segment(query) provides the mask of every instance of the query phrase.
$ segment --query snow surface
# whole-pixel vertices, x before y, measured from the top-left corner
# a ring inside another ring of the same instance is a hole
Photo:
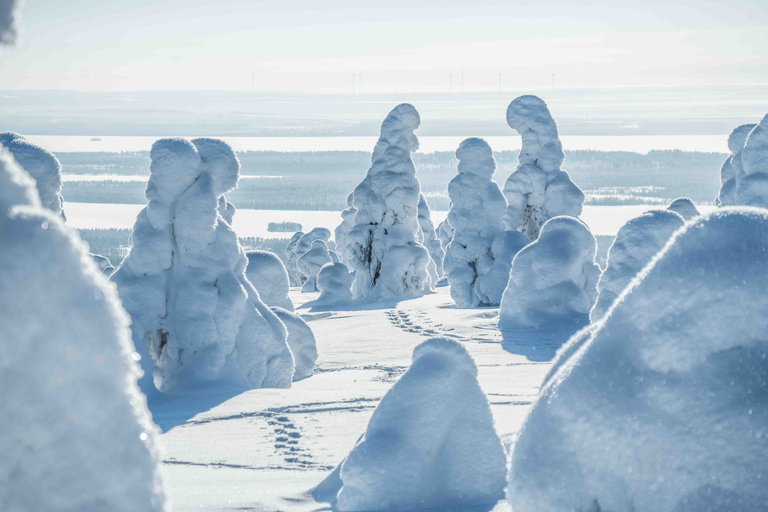
[[[65,227],[59,216],[42,207],[33,180],[14,161],[8,152],[0,148],[0,328],[0,386],[4,391],[0,409],[0,509],[7,512],[105,510],[124,512],[165,510],[165,498],[158,468],[157,433],[137,384],[139,370],[130,338],[129,319],[121,306],[114,286],[107,282],[76,235]]]
[[[261,300],[269,307],[279,307],[291,312],[295,309],[288,295],[289,291],[289,277],[284,265],[277,255],[268,251],[252,250],[246,252],[248,263],[246,270],[246,277],[257,291]]]
[[[0,0],[0,45],[6,45],[10,46],[15,45],[18,36],[19,28],[19,21],[21,4],[21,0]]]
[[[334,261],[325,241],[318,239],[313,241],[309,250],[305,252],[297,261],[297,267],[304,277],[304,283],[302,289],[304,293],[317,291],[316,281],[317,275],[321,268],[326,264]]]
[[[431,214],[429,206],[425,196],[420,194],[418,209],[418,220],[420,229],[419,234],[419,242],[426,247],[432,260],[428,266],[428,271],[433,285],[436,285],[438,281],[444,274],[443,264],[445,256],[445,250],[440,239],[438,237],[433,223],[431,219]]]
[[[534,333],[534,338],[553,336],[561,342],[589,323],[589,313],[597,297],[597,282],[600,276],[600,267],[595,263],[596,239],[582,222],[572,217],[561,216],[549,220],[542,228],[537,241],[521,249],[513,260],[508,284],[501,301],[498,327],[514,339],[523,339]]]
[[[691,199],[686,197],[682,197],[674,200],[667,208],[667,209],[679,214],[686,221],[693,219],[701,214]]]
[[[61,195],[62,184],[61,179],[61,165],[56,157],[51,153],[40,147],[30,143],[23,137],[13,132],[2,132],[0,136],[0,146],[4,146],[10,153],[19,165],[34,179],[38,191],[42,206],[65,218],[63,210],[63,199]]]
[[[228,222],[235,210],[222,196],[237,186],[239,163],[231,148],[221,141],[210,139],[160,139],[152,146],[149,184],[146,193],[149,203],[139,214],[132,234],[133,248],[111,278],[118,287],[124,306],[131,316],[134,342],[142,358],[145,375],[141,382],[144,393],[154,394],[151,378],[154,364],[154,385],[162,392],[187,392],[224,385],[245,388],[290,386],[294,371],[293,359],[286,338],[286,327],[263,302],[244,274],[248,260]]]
[[[768,212],[761,209],[725,209],[690,222],[631,284],[614,307],[583,344],[547,382],[513,449],[508,497],[514,512],[579,510],[711,512],[768,510],[768,487],[765,483],[768,447],[768,345],[764,331],[768,321],[764,298],[768,282]]]
[[[317,287],[321,294],[315,302],[319,305],[344,305],[352,303],[352,296],[351,289],[353,277],[346,265],[340,262],[332,262],[324,265],[317,274]]]
[[[666,244],[674,233],[684,225],[685,220],[681,215],[669,210],[651,210],[625,224],[619,232],[608,252],[607,265],[598,282],[598,298],[590,314],[591,321],[595,322],[603,317],[620,294],[632,280]]]
[[[448,186],[451,208],[447,220],[453,231],[453,237],[447,248],[444,266],[447,274],[452,296],[458,305],[463,308],[480,306],[498,305],[507,280],[500,283],[480,279],[494,267],[495,258],[492,248],[495,239],[501,236],[505,229],[503,219],[507,204],[498,184],[492,180],[496,165],[491,148],[484,139],[470,138],[463,141],[455,153],[458,160],[458,174],[450,182]],[[507,266],[507,275],[511,258]]]
[[[551,218],[562,215],[580,217],[585,197],[581,189],[572,182],[568,173],[560,169],[564,160],[564,156],[556,125],[544,101],[534,95],[524,95],[511,102],[507,110],[507,123],[522,136],[522,148],[518,157],[519,165],[506,181],[504,191],[508,204],[504,220],[508,229],[521,231],[532,240],[536,240],[543,224]]]

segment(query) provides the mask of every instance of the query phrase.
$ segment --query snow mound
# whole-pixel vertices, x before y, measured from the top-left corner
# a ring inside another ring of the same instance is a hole
[[[427,248],[432,261],[428,265],[428,270],[433,287],[444,274],[443,264],[445,256],[445,250],[437,234],[431,219],[431,214],[428,203],[424,195],[420,194],[418,209],[418,220],[420,229],[418,242]]]
[[[768,286],[768,212],[761,209],[723,209],[689,223],[624,292],[616,306],[578,351],[569,358],[543,389],[518,438],[512,454],[508,498],[514,512],[578,510],[716,512],[768,510],[768,486],[764,483],[768,468],[768,348],[765,291]]]
[[[160,139],[152,146],[149,184],[145,193],[150,203],[139,214],[132,234],[133,248],[111,278],[117,285],[125,307],[132,317],[133,339],[142,357],[146,379],[142,379],[142,388],[148,393],[155,391],[149,379],[154,370],[154,384],[163,392],[187,392],[216,385],[235,386],[241,388],[290,387],[295,365],[286,338],[286,327],[263,302],[245,274],[248,259],[228,221],[234,214],[234,207],[218,194],[236,185],[237,177],[232,175],[234,153],[224,142],[207,139]]]
[[[286,327],[288,332],[287,341],[293,355],[295,364],[295,372],[292,380],[297,381],[306,378],[312,375],[314,371],[316,361],[318,356],[315,338],[312,329],[300,316],[295,313],[279,307],[271,307],[272,310]]]
[[[590,314],[591,321],[595,322],[604,316],[620,294],[632,280],[666,244],[674,233],[684,225],[685,221],[680,215],[670,210],[650,210],[638,217],[630,220],[620,229],[608,252],[607,265],[598,283],[598,298]]]
[[[722,165],[720,173],[721,183],[721,187],[715,203],[719,206],[728,206],[737,204],[736,192],[739,184],[745,174],[742,165],[742,161],[741,154],[750,132],[755,128],[756,124],[743,124],[734,129],[730,135],[728,141],[728,146],[731,154]]]
[[[517,131],[522,136],[522,148],[519,155],[519,165],[506,181],[504,191],[508,204],[504,219],[507,229],[520,231],[534,241],[538,237],[542,225],[551,218],[562,215],[576,217],[580,216],[585,196],[579,187],[572,182],[568,173],[560,169],[564,160],[564,156],[556,125],[544,101],[534,95],[524,95],[511,102],[507,111],[507,121],[509,126]]]
[[[341,212],[342,222],[334,231],[334,238],[339,257],[342,263],[347,263],[349,256],[346,252],[347,246],[347,235],[354,225],[357,210],[354,204],[354,193],[350,193],[347,199],[348,208],[347,208]]]
[[[269,307],[279,307],[288,311],[294,311],[293,303],[288,296],[289,290],[289,278],[285,267],[279,257],[272,252],[259,250],[246,251],[248,262],[246,270],[246,277],[258,292],[261,300]]]
[[[495,430],[489,404],[478,383],[476,365],[464,347],[455,341],[444,339],[430,339],[415,348],[411,366],[382,399],[372,416],[364,435],[340,467],[340,472],[334,472],[317,489],[332,494],[341,485],[335,500],[336,510],[343,511],[406,510],[475,505],[496,502],[502,497],[506,478],[506,456],[501,442]]]
[[[100,255],[89,253],[89,255],[96,264],[99,269],[105,276],[109,277],[115,270],[115,268],[107,257]]]
[[[762,120],[750,133],[744,145],[741,155],[742,166],[745,175],[738,184],[736,195],[737,203],[741,205],[754,206],[768,208],[768,113]]]
[[[692,200],[686,197],[682,197],[675,200],[666,208],[682,216],[685,221],[690,220],[700,215],[700,213]]]
[[[42,148],[30,143],[22,136],[12,132],[0,133],[0,146],[4,146],[10,153],[22,169],[26,171],[35,181],[42,206],[65,218],[63,207],[63,199],[61,195],[62,184],[61,179],[61,164],[53,154]]]
[[[520,250],[512,262],[509,281],[501,301],[499,324],[500,329],[514,335],[526,333],[551,334],[559,338],[568,336],[589,323],[589,312],[595,302],[597,294],[597,282],[600,276],[599,266],[595,263],[596,241],[589,229],[578,219],[563,216],[550,219],[542,228],[538,240]]]
[[[316,281],[317,275],[321,268],[326,264],[334,261],[328,248],[325,241],[317,239],[312,242],[310,249],[303,254],[297,261],[297,267],[304,277],[305,281],[301,292],[308,293],[317,291]]]
[[[317,287],[320,291],[320,295],[317,300],[317,304],[330,305],[342,305],[349,304],[352,300],[352,296],[351,289],[353,276],[348,269],[343,263],[337,262],[335,263],[328,263],[323,266],[318,273],[317,278]]]
[[[158,465],[157,432],[136,382],[139,372],[128,326],[129,322],[113,286],[100,273],[83,244],[51,211],[42,207],[32,179],[15,162],[8,152],[0,148],[0,326],[0,344],[3,354],[0,360],[0,386],[4,391],[0,406],[0,509],[7,511],[51,511],[107,510],[116,512],[161,511],[166,509]]]
[[[363,180],[353,192],[353,204],[356,209],[354,225],[347,235],[347,246],[343,252],[348,256],[347,263],[354,273],[353,294],[354,298],[390,298],[421,295],[431,290],[433,284],[428,272],[428,266],[431,260],[427,249],[419,242],[420,232],[418,209],[421,192],[411,155],[418,147],[418,140],[414,133],[420,122],[419,114],[411,104],[401,104],[391,111],[382,124],[380,137],[373,151],[372,164]]]
[[[5,45],[12,46],[16,43],[19,31],[19,21],[21,4],[21,0],[0,0],[0,45]]]
[[[508,283],[513,259],[521,249],[530,244],[530,240],[525,235],[518,231],[511,231],[507,230],[499,234],[494,240],[491,246],[491,254],[493,258],[493,266],[484,274],[479,276],[474,284],[474,293],[482,303],[497,305],[501,303],[502,297]]]
[[[493,290],[477,290],[476,283],[493,268],[495,260],[492,248],[495,239],[504,232],[503,216],[507,206],[506,201],[497,183],[492,179],[496,166],[491,148],[484,139],[469,138],[462,141],[455,153],[458,160],[458,174],[449,182],[448,191],[451,202],[451,209],[447,218],[450,225],[454,230],[453,238],[446,250],[445,267],[452,297],[459,307],[472,307],[496,305],[500,302],[492,302],[493,297],[500,299],[504,284],[498,294]]]

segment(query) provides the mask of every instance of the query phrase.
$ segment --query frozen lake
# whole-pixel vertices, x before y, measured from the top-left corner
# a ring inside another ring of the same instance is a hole
[[[626,151],[644,153],[653,150],[675,150],[728,153],[727,142],[728,135],[676,135],[560,136],[565,150]],[[237,151],[372,151],[377,140],[376,136],[312,137],[226,137],[219,137],[224,139]],[[149,136],[105,136],[96,141],[90,136],[28,135],[27,139],[53,152],[101,152],[148,151],[154,141],[161,137]],[[438,151],[454,151],[465,137],[454,136],[419,137],[420,152],[427,153]],[[495,151],[520,150],[521,138],[510,130],[509,136],[490,136],[484,137]]]

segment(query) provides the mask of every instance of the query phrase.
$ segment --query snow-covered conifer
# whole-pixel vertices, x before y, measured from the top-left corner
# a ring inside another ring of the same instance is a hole
[[[350,193],[347,199],[348,208],[342,211],[342,223],[335,229],[334,236],[337,251],[341,262],[346,263],[350,257],[346,254],[347,244],[347,235],[354,225],[355,219],[355,215],[357,210],[354,204],[354,193]]]
[[[767,509],[768,493],[764,475],[768,474],[768,344],[765,332],[768,316],[764,301],[768,282],[768,212],[763,209],[723,209],[691,221],[624,291],[606,319],[585,331],[588,339],[568,358],[545,384],[512,450],[508,499],[514,512],[537,512],[589,510],[651,512],[753,511]]]
[[[4,389],[0,409],[0,510],[62,512],[93,510],[159,512],[166,508],[158,466],[157,433],[137,384],[139,371],[129,329],[129,320],[112,285],[101,274],[77,236],[64,226],[59,216],[42,206],[32,178],[16,164],[9,153],[0,148],[0,371],[0,389]]]
[[[731,154],[722,165],[720,173],[721,187],[715,202],[719,206],[730,206],[738,204],[736,194],[739,184],[744,175],[744,171],[742,165],[741,154],[748,136],[756,124],[744,124],[735,128],[730,135],[728,141],[728,146]]]
[[[444,275],[443,263],[445,256],[445,249],[437,235],[431,219],[431,214],[428,203],[424,195],[420,194],[418,209],[418,220],[420,228],[419,242],[426,247],[432,260],[428,266],[428,270],[433,286],[437,284],[438,280]]]
[[[760,123],[752,129],[748,136],[741,154],[741,158],[744,175],[738,184],[736,199],[739,205],[753,206],[768,208],[768,115],[767,113]]]
[[[415,296],[430,291],[432,283],[427,269],[430,259],[427,249],[419,243],[418,205],[420,198],[420,188],[411,155],[418,147],[418,140],[413,131],[420,125],[419,114],[411,104],[400,104],[392,110],[382,124],[380,137],[373,151],[372,163],[365,178],[354,190],[355,224],[347,236],[348,265],[354,273],[353,294],[354,298],[370,298]]]
[[[445,251],[453,238],[454,230],[446,217],[438,226],[436,229],[437,236],[440,240],[443,247]]]
[[[306,233],[303,233],[297,237],[302,232],[298,232],[292,237],[286,250],[287,260],[287,269],[291,278],[291,284],[295,286],[303,286],[306,284],[308,277],[298,266],[298,262],[312,247],[314,240],[322,240],[326,245],[330,242],[331,233],[328,228],[317,227]],[[333,255],[331,255],[329,249],[329,255],[333,260]],[[308,291],[314,291],[314,287],[312,289]]]
[[[564,159],[564,155],[555,122],[550,113],[545,102],[536,96],[528,95],[519,97],[510,103],[507,112],[507,121],[510,127],[516,130],[522,136],[522,148],[519,154],[519,165],[506,181],[504,191],[508,204],[504,220],[508,229],[521,231],[532,240],[536,240],[543,224],[551,218],[563,215],[577,217],[581,215],[584,195],[580,188],[572,182],[568,173],[560,169]]]
[[[691,199],[686,197],[682,197],[674,200],[667,208],[669,210],[681,215],[685,221],[691,220],[691,219],[700,215],[700,213]]]
[[[530,243],[529,239],[519,231],[506,230],[499,234],[494,240],[491,246],[491,254],[493,258],[493,266],[485,274],[478,276],[474,286],[474,294],[485,304],[500,304],[504,291],[508,284],[512,262],[517,253]]]
[[[303,254],[297,261],[297,267],[304,277],[305,281],[301,292],[308,293],[317,291],[316,280],[319,270],[326,264],[334,261],[325,242],[321,239],[317,239],[312,242],[310,249]]]
[[[318,273],[317,278],[317,287],[320,293],[316,303],[326,305],[345,305],[352,302],[352,296],[351,289],[353,276],[342,262],[332,262],[323,266]]]
[[[289,278],[290,286],[302,286],[302,276],[296,265],[296,249],[298,242],[305,233],[302,231],[298,231],[293,234],[288,243],[285,250],[286,263],[285,264]]]
[[[160,139],[152,146],[149,184],[146,193],[149,203],[139,214],[132,233],[133,247],[112,278],[117,285],[125,307],[131,315],[134,341],[143,358],[146,378],[141,387],[151,393],[152,364],[154,360],[154,381],[160,391],[181,392],[216,383],[247,388],[290,386],[294,371],[293,359],[287,343],[285,326],[262,301],[245,275],[248,260],[233,230],[222,215],[222,209],[229,218],[235,209],[218,198],[237,187],[239,163],[232,149],[223,141],[211,139]]]
[[[294,306],[288,295],[290,286],[288,274],[285,267],[279,257],[272,252],[259,250],[246,251],[248,262],[246,272],[246,277],[258,292],[262,301],[269,307],[279,307],[288,311],[294,311]]]
[[[479,277],[485,275],[493,268],[494,262],[492,247],[494,240],[504,232],[503,218],[506,207],[506,201],[497,183],[492,179],[496,166],[491,149],[485,140],[478,138],[468,138],[462,142],[456,152],[458,162],[458,174],[449,182],[448,191],[451,202],[451,209],[448,215],[448,221],[454,230],[452,241],[448,245],[444,264],[452,297],[460,307],[470,307],[496,305],[487,294],[475,289],[475,285]]]

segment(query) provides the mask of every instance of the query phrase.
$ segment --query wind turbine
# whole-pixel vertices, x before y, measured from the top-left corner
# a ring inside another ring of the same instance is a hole
[[[502,81],[502,77],[506,75],[504,74],[503,74],[497,69],[498,78],[498,82],[499,92],[501,92]]]

